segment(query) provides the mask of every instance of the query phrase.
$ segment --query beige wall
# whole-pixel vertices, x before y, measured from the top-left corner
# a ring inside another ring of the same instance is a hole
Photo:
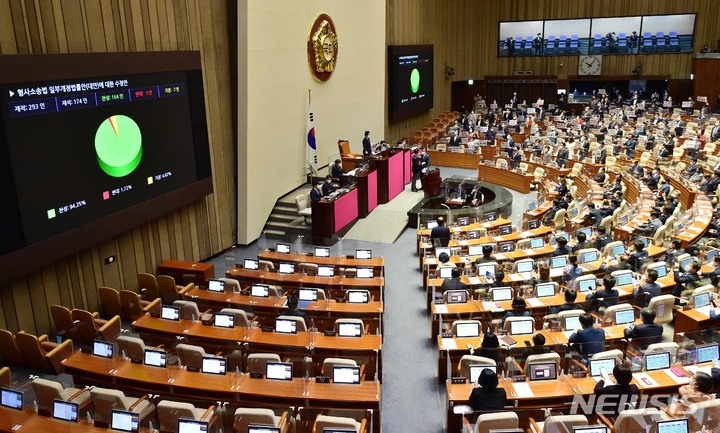
[[[246,0],[238,8],[238,243],[247,244],[258,237],[277,199],[305,182],[305,143],[308,88],[312,88],[312,95],[319,165],[325,165],[329,156],[337,153],[337,139],[349,139],[353,149],[359,151],[364,130],[374,131],[373,140],[383,139],[385,96],[385,1],[321,0],[304,1],[290,0]],[[322,13],[329,15],[334,20],[339,40],[337,68],[328,82],[320,83],[314,80],[307,65],[306,44],[310,28],[316,16]]]

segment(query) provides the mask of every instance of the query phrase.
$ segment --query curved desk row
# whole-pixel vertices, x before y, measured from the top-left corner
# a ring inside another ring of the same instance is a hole
[[[158,394],[163,397],[171,398],[176,397],[210,402],[225,401],[253,406],[288,406],[312,408],[325,410],[340,409],[350,409],[373,410],[374,433],[379,433],[381,429],[380,418],[380,384],[373,381],[364,381],[357,385],[339,385],[328,383],[317,383],[313,380],[294,378],[290,381],[278,381],[251,378],[245,374],[229,374],[221,375],[197,373],[173,366],[166,368],[150,367],[117,358],[110,360],[76,352],[63,362],[66,372],[72,375],[76,385],[98,385],[132,392]]]
[[[267,260],[277,265],[282,262],[299,264],[300,263],[308,263],[312,264],[333,266],[338,268],[357,267],[372,267],[377,270],[382,271],[384,267],[384,261],[383,257],[367,259],[360,259],[334,256],[328,257],[319,257],[312,255],[295,253],[285,254],[270,250],[266,250],[261,252],[257,257],[261,260]]]
[[[523,174],[518,173],[518,172],[481,164],[478,168],[478,180],[510,188],[519,192],[527,194],[530,193],[531,182],[535,179],[533,175]]]
[[[348,289],[366,289],[376,295],[382,293],[384,289],[384,277],[363,278],[345,277],[341,276],[329,277],[323,277],[297,273],[291,274],[283,274],[275,272],[260,270],[252,270],[234,267],[226,272],[226,277],[236,279],[241,282],[276,285],[286,288],[315,287],[331,291],[335,290],[342,291]]]

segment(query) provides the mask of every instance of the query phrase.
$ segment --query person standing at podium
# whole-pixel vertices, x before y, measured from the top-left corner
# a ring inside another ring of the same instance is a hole
[[[370,131],[365,131],[363,141],[362,139],[363,152],[363,156],[372,156],[372,146],[370,138]]]
[[[417,180],[421,178],[422,170],[423,168],[421,158],[419,154],[419,149],[417,148],[413,150],[413,154],[411,158],[412,165],[412,169],[411,190],[413,192],[419,191],[416,185]]]

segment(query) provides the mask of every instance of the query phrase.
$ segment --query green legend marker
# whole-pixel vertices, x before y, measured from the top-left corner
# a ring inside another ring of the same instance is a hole
[[[420,74],[418,70],[419,69],[413,69],[410,76],[410,81],[411,89],[413,93],[417,93],[420,87]]]
[[[123,177],[133,172],[139,164],[142,157],[142,134],[137,124],[129,117],[122,115],[116,115],[108,118],[98,127],[95,137],[95,149],[100,167],[107,174],[114,177]]]

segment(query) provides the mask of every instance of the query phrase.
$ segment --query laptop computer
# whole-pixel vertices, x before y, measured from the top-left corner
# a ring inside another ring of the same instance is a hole
[[[341,337],[360,337],[362,334],[362,325],[359,323],[351,323],[339,322],[337,326],[338,330],[337,334]]]
[[[545,243],[543,238],[533,238],[531,239],[530,240],[530,248],[532,249],[543,248]]]
[[[234,314],[222,313],[214,313],[213,321],[214,320],[213,324],[215,327],[226,328],[234,328],[234,322],[235,318]]]
[[[325,258],[330,257],[330,248],[324,247],[315,247],[314,252],[314,256],[316,257],[320,257]]]
[[[478,378],[484,369],[490,369],[493,373],[497,374],[497,366],[483,365],[471,364],[469,367],[469,373],[470,377],[469,379],[469,383],[477,383]]]
[[[185,418],[178,418],[178,433],[209,433],[209,421],[204,421],[196,420]]]
[[[348,303],[369,303],[369,295],[368,291],[362,290],[347,290],[347,299]]]
[[[259,268],[259,260],[255,259],[244,259],[243,266],[243,268],[250,270],[258,270]]]
[[[698,363],[702,363],[706,362],[713,361],[720,359],[720,346],[717,344],[709,344],[696,347],[696,358]]]
[[[251,286],[251,290],[250,292],[251,296],[256,297],[268,298],[269,296],[269,286],[265,285],[263,285],[255,284]]]
[[[19,410],[23,410],[23,392],[14,390],[3,386],[0,390],[0,405],[12,409]]]
[[[594,277],[591,279],[585,279],[577,281],[577,288],[579,292],[586,292],[595,291],[597,287],[597,283]]]
[[[221,293],[224,292],[224,282],[216,279],[210,279],[208,282],[208,290],[212,292],[217,292]]]
[[[278,272],[281,274],[294,274],[295,272],[295,264],[293,263],[280,263],[278,268]]]
[[[297,321],[289,319],[282,319],[278,318],[275,322],[275,333],[293,334],[297,334]]]
[[[652,371],[669,368],[670,366],[670,352],[661,352],[659,353],[645,354],[645,361],[646,371]]]
[[[555,285],[551,283],[547,283],[541,284],[536,285],[535,289],[535,293],[537,298],[550,297],[555,295]]]
[[[279,380],[292,381],[292,363],[288,363],[266,362],[266,378],[272,380]]]
[[[156,367],[160,367],[165,368],[167,361],[167,352],[159,350],[145,349],[144,352],[144,365]]]
[[[635,321],[635,313],[633,309],[625,309],[623,310],[619,310],[615,312],[615,324],[618,325],[631,323]]]
[[[138,432],[139,426],[139,414],[127,411],[112,409],[111,416],[110,428],[117,431],[134,433]]]
[[[291,248],[290,244],[282,243],[277,243],[276,246],[276,252],[279,253],[285,254],[289,254]]]
[[[248,425],[248,428],[247,433],[281,433],[281,431],[280,427],[276,427],[263,425]]]
[[[513,291],[511,287],[502,287],[498,288],[491,288],[491,295],[493,302],[508,301],[512,299],[513,295]]]
[[[105,358],[111,359],[113,356],[113,343],[106,342],[99,340],[93,340],[93,355]]]
[[[439,267],[438,270],[438,277],[444,279],[453,277],[452,276],[452,270],[456,268],[444,266],[446,267]]]
[[[458,323],[456,326],[456,337],[460,338],[479,337],[480,335],[480,324],[476,322],[470,323]]]
[[[53,410],[52,417],[59,420],[71,422],[78,422],[78,418],[79,408],[78,403],[75,403],[57,399],[53,400]]]
[[[468,298],[468,292],[465,290],[449,290],[445,292],[446,303],[451,304],[466,303]]]
[[[550,257],[550,268],[552,269],[563,268],[567,265],[567,261],[568,257],[565,255],[562,256]]]
[[[372,250],[370,249],[356,249],[355,254],[356,259],[371,259],[372,257]]]
[[[674,419],[664,420],[660,420],[656,421],[656,433],[689,433],[689,420],[686,418],[676,418]]]
[[[565,329],[566,331],[580,329],[581,327],[580,319],[580,315],[575,315],[571,316],[565,316],[564,319],[565,325]]]
[[[541,221],[539,220],[530,220],[532,221],[528,221],[528,229],[531,230],[539,228],[541,225]]]
[[[616,359],[614,358],[596,359],[590,359],[588,362],[589,372],[591,377],[600,377],[603,370],[609,375],[612,374],[614,368],[616,363]]]
[[[530,318],[526,320],[519,320],[510,322],[510,335],[526,335],[534,333],[534,320]]]
[[[180,309],[179,307],[163,305],[161,311],[161,318],[163,319],[175,321],[179,321],[180,317]]]
[[[358,267],[356,271],[356,277],[359,278],[373,278],[374,276],[374,271],[372,267]]]
[[[338,384],[360,384],[360,367],[354,366],[337,366],[337,365],[333,367],[333,375],[332,382]]]
[[[557,379],[557,364],[554,362],[545,362],[541,363],[529,363],[529,371],[530,381],[547,380],[553,380]]]
[[[213,374],[220,375],[226,375],[227,362],[226,358],[209,356],[205,356],[202,358],[201,371],[203,373]]]
[[[326,265],[319,265],[318,267],[317,276],[326,277],[333,277],[334,275],[334,266]]]

